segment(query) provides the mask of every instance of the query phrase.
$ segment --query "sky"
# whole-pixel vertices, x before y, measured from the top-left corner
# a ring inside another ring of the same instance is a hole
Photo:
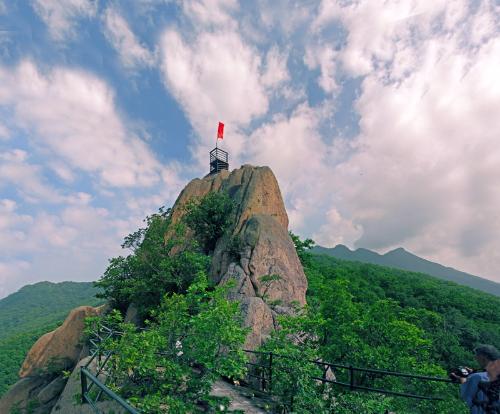
[[[382,253],[400,246],[422,257],[500,282],[500,5],[499,1],[425,0],[305,0],[301,1],[173,0],[0,0],[0,298],[36,281],[96,280],[104,273],[109,258],[128,253],[119,247],[125,236],[140,227],[145,216],[174,203],[179,192],[192,179],[208,173],[208,151],[214,147],[218,121],[225,122],[225,136],[220,146],[230,152],[230,168],[246,164],[270,166],[277,176],[289,215],[291,231],[329,248],[341,243],[351,248],[365,247]]]

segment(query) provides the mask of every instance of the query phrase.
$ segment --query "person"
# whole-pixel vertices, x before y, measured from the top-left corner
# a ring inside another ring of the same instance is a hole
[[[461,397],[466,403],[470,409],[470,414],[488,414],[496,411],[490,411],[490,407],[493,402],[489,400],[484,383],[496,381],[498,377],[489,377],[497,375],[496,368],[500,359],[500,353],[493,345],[481,345],[474,349],[476,360],[483,371],[472,373],[466,377],[456,377],[460,382],[460,393]]]

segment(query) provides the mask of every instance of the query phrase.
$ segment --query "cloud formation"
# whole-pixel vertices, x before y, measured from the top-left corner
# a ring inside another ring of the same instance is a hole
[[[388,0],[381,6],[370,0],[347,2],[341,0],[253,2],[210,0],[115,2],[36,0],[32,6],[46,24],[37,30],[48,30],[51,54],[31,44],[33,53],[20,53],[15,32],[2,45],[2,56],[20,56],[0,66],[0,173],[2,244],[7,255],[0,264],[0,271],[27,282],[34,267],[44,276],[57,261],[57,278],[71,271],[72,260],[92,279],[101,271],[109,246],[119,247],[120,239],[160,205],[169,205],[187,179],[205,173],[207,150],[214,144],[217,120],[227,123],[223,147],[231,152],[231,168],[247,162],[270,165],[278,177],[294,231],[329,247],[337,243],[383,250],[402,246],[426,258],[499,280],[500,256],[497,248],[500,233],[498,184],[500,156],[496,133],[499,129],[500,8],[494,1]],[[84,51],[109,50],[106,41],[115,49],[121,65],[105,58],[78,62],[79,50],[59,47],[67,38]],[[172,130],[183,123],[181,139],[160,150],[156,131],[164,127],[167,113]],[[171,151],[182,154],[177,163],[167,163]],[[148,114],[136,111],[138,99]],[[133,32],[144,23],[149,31]]]
[[[142,66],[152,66],[155,62],[155,57],[153,53],[141,44],[130,28],[128,23],[116,9],[109,7],[104,13],[105,36],[117,52],[123,65],[127,68],[132,69],[136,69]]]
[[[468,2],[436,2],[430,5],[425,2],[388,2],[381,11],[375,10],[370,2],[361,2],[346,9],[337,5],[331,16],[340,16],[348,32],[346,47],[339,52],[339,62],[353,75],[364,75],[360,95],[355,107],[360,116],[360,135],[355,139],[356,151],[347,161],[338,165],[333,171],[335,190],[342,196],[337,206],[363,232],[355,245],[383,250],[401,245],[431,258],[469,271],[494,277],[499,264],[496,248],[500,226],[494,206],[499,206],[500,199],[494,189],[498,183],[500,150],[495,132],[500,126],[498,117],[494,115],[500,104],[500,84],[493,68],[500,67],[500,36],[489,24],[479,30],[477,21],[498,22],[498,10],[484,4],[473,13]],[[362,16],[371,15],[369,27]]]
[[[102,183],[111,186],[123,187],[140,186],[150,186],[160,181],[162,168],[145,143],[128,129],[116,111],[113,93],[107,85],[98,78],[88,73],[72,69],[56,68],[45,73],[41,72],[32,61],[24,61],[19,64],[15,70],[0,67],[0,104],[13,110],[16,122],[19,126],[30,129],[42,145],[47,146],[52,154],[66,165],[98,176]]]
[[[63,41],[68,37],[72,37],[76,36],[76,31],[75,27],[79,19],[84,18],[90,18],[95,16],[97,12],[98,4],[97,0],[34,0],[33,7],[36,12],[47,26],[53,39],[57,41]]]

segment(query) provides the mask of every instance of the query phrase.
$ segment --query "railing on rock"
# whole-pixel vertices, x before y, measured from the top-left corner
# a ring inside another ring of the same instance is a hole
[[[103,351],[102,347],[102,343],[111,338],[122,334],[102,325],[96,332],[93,332],[93,337],[88,340],[93,349],[91,356],[84,366],[81,366],[80,369],[82,404],[88,403],[96,414],[101,414],[102,412],[97,405],[104,394],[111,400],[123,408],[127,413],[134,414],[140,414],[140,411],[106,386],[106,382],[108,379],[106,368],[112,354],[112,352]],[[95,363],[95,372],[93,373],[90,369]],[[101,374],[105,377],[104,381],[99,380]],[[92,391],[95,386],[94,395],[92,395]]]

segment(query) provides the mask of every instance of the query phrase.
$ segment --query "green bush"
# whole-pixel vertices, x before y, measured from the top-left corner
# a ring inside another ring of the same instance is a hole
[[[494,339],[500,317],[500,301],[487,295],[430,277],[378,266],[345,261],[323,256],[312,255],[307,251],[314,243],[309,240],[303,241],[291,234],[308,279],[309,287],[307,294],[308,310],[295,322],[287,321],[288,335],[274,334],[282,342],[270,341],[265,347],[275,343],[274,348],[277,353],[282,349],[293,354],[302,351],[303,344],[295,351],[290,343],[294,332],[311,339],[306,345],[314,350],[313,354],[327,361],[348,365],[442,377],[446,377],[447,370],[455,364],[468,364],[472,355],[472,344],[480,338]],[[423,382],[394,377],[357,373],[356,383],[364,386],[423,395],[442,397],[445,401],[421,401],[373,393],[360,393],[337,387],[330,390],[333,394],[332,405],[323,411],[317,407],[316,412],[350,413],[355,412],[383,413],[386,409],[400,413],[425,414],[430,412],[449,413],[466,413],[467,409],[458,397],[456,385],[443,383]],[[348,371],[339,369],[335,374],[338,381],[349,382]],[[465,300],[465,293],[476,300],[480,295],[484,301],[472,302]],[[313,404],[310,393],[303,403]],[[489,308],[477,307],[479,303],[487,304]],[[320,400],[324,402],[324,396],[316,395]]]
[[[246,358],[241,348],[247,331],[241,327],[241,319],[238,303],[226,300],[227,286],[209,289],[206,274],[199,272],[186,293],[172,293],[164,296],[159,307],[153,312],[156,322],[149,325],[147,330],[137,331],[135,325],[120,323],[118,328],[123,332],[122,336],[108,341],[104,346],[114,354],[108,364],[112,381],[109,386],[146,413],[176,412],[182,413],[194,411],[199,404],[210,400],[209,395],[213,381],[221,375],[240,378],[244,374]]]
[[[185,245],[183,250],[175,255],[171,254],[172,248],[178,244],[179,240],[172,240],[165,242],[165,234],[171,225],[170,210],[161,208],[158,213],[149,216],[145,219],[146,227],[140,229],[126,237],[122,247],[132,249],[132,254],[125,257],[121,256],[111,259],[108,267],[103,276],[95,285],[102,289],[101,297],[108,299],[112,307],[125,311],[129,304],[134,303],[143,319],[148,317],[151,311],[158,307],[164,294],[168,292],[185,292],[198,272],[207,270],[210,263],[209,257],[196,251],[194,246]],[[178,237],[182,237],[182,225],[176,228]]]
[[[188,227],[193,230],[196,239],[199,243],[205,254],[209,254],[214,251],[217,241],[225,232],[232,222],[233,217],[232,214],[234,208],[234,204],[230,197],[224,192],[210,192],[205,196],[198,200],[193,200],[187,204],[184,220]]]

